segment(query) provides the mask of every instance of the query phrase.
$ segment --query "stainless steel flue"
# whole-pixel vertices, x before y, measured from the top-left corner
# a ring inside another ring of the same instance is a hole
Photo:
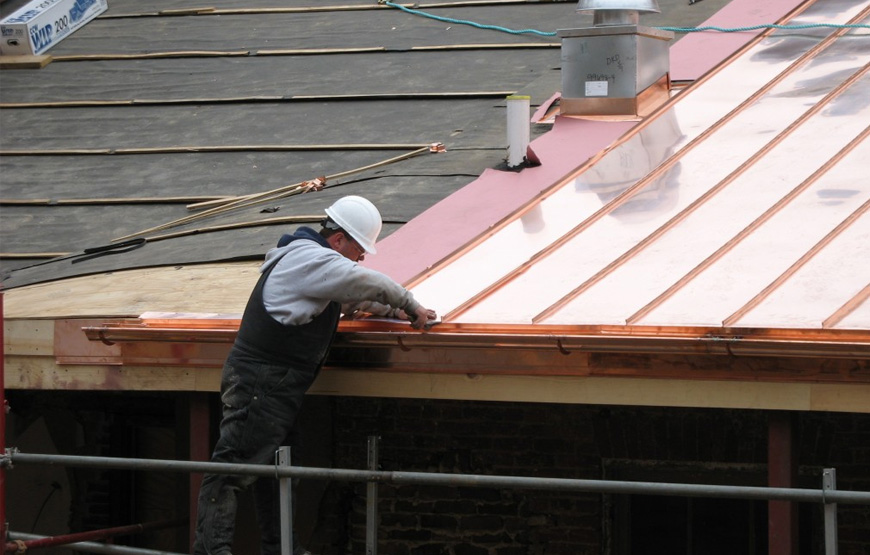
[[[640,13],[655,13],[660,11],[656,0],[579,0],[577,13],[593,12],[593,26],[557,31],[562,40],[562,88],[561,113],[568,115],[638,115],[645,100],[655,102],[667,97],[669,86],[669,66],[668,43],[673,37],[672,33],[638,25]]]

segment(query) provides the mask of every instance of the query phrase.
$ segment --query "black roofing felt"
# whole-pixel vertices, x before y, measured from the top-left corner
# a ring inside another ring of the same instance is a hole
[[[110,10],[48,51],[55,60],[42,69],[0,71],[0,249],[3,255],[29,253],[30,258],[0,257],[4,288],[63,277],[135,267],[260,258],[281,234],[299,223],[214,231],[215,226],[246,224],[270,218],[317,214],[342,194],[364,194],[378,205],[386,221],[383,236],[504,160],[506,147],[504,97],[517,91],[531,94],[534,107],[560,89],[558,38],[513,34],[436,21],[390,8],[371,9],[376,1],[342,0],[334,5],[366,7],[360,10],[329,9],[329,2],[244,2],[229,0],[203,3],[214,8],[252,10],[256,13],[209,15],[169,15],[164,10],[192,8],[190,2],[109,0]],[[78,253],[196,213],[186,207],[194,199],[260,193],[323,176],[335,176],[323,191],[294,196],[197,219],[187,224],[145,234],[150,240],[143,248],[71,262],[72,257],[45,262],[48,253]],[[470,4],[424,9],[433,14],[513,28],[549,31],[580,24],[575,2],[521,2]],[[688,12],[684,1],[668,0],[684,21],[700,22],[728,0],[705,0],[706,7]],[[423,154],[367,170],[359,170],[432,143],[444,143],[447,152]],[[268,13],[257,9],[303,7],[301,13]],[[7,15],[16,4],[4,1],[0,13]],[[170,239],[160,238],[170,232],[193,233]],[[549,127],[532,125],[533,137]]]

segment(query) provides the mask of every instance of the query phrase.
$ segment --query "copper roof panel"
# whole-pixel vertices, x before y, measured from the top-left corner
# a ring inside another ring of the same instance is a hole
[[[680,289],[635,323],[665,325],[683,321],[693,315],[693,324],[710,325],[722,325],[734,314],[779,277],[870,197],[870,189],[866,188],[836,204],[828,204],[819,198],[832,182],[845,175],[848,180],[848,172],[870,159],[870,143],[865,141],[837,170],[830,180],[824,179],[817,181],[785,206],[749,229],[728,249],[712,259],[695,275],[681,284]],[[786,322],[778,323],[768,322],[768,327],[787,327]],[[807,306],[793,305],[793,309],[803,311]]]
[[[798,126],[787,125],[805,106],[805,98],[791,98],[780,104],[794,104],[796,109],[789,120],[782,117],[789,109],[773,110],[761,102],[737,116],[680,160],[680,172],[673,172],[676,192],[687,199],[677,203],[677,207],[687,206],[678,212],[674,209],[669,221],[660,226],[658,219],[652,219],[644,239],[637,243],[617,232],[608,239],[614,244],[629,248],[617,269],[604,268],[609,273],[544,322],[551,323],[585,322],[588,317],[601,318],[608,323],[626,320],[637,306],[644,306],[700,263],[711,259],[712,264],[729,241],[739,241],[741,235],[751,235],[755,220],[776,211],[780,202],[791,193],[796,184],[802,183],[862,129],[864,121],[870,120],[870,107],[865,108],[858,116],[824,117],[817,113]],[[685,194],[699,187],[706,190],[704,198]],[[814,139],[819,136],[832,137],[823,145],[817,145]],[[673,324],[677,322],[649,322],[642,319],[631,323]],[[721,311],[711,305],[709,313],[714,319]],[[801,213],[798,218],[813,217]]]
[[[644,123],[584,171],[543,192],[540,197],[414,285],[415,295],[437,300],[446,322],[493,324],[605,325],[815,327],[867,326],[867,283],[866,220],[861,211],[870,194],[869,183],[856,183],[855,175],[865,175],[870,155],[866,124],[870,119],[870,41],[829,29],[776,32],[674,99],[670,107]],[[791,23],[866,23],[870,3],[816,3]],[[832,266],[851,252],[851,274],[822,295],[809,295]]]
[[[870,329],[870,303],[865,302],[848,308],[843,315],[835,316],[838,310],[856,300],[860,300],[862,292],[870,285],[870,217],[866,212],[861,217],[836,237],[815,256],[809,260],[766,298],[736,321],[738,327],[770,327],[773,321],[779,327],[817,328],[824,327],[843,329]]]
[[[865,330],[870,329],[870,282],[867,286],[851,299],[849,303],[852,306],[844,306],[843,309],[848,312],[834,322],[838,329],[856,329]]]

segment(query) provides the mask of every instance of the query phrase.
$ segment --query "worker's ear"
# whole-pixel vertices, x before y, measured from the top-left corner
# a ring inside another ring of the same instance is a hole
[[[326,239],[327,242],[333,250],[338,250],[340,238],[343,234],[340,232],[334,233],[327,238]]]

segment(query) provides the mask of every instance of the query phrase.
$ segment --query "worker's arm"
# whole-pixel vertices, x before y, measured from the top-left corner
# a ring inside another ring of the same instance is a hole
[[[435,312],[423,308],[414,298],[412,293],[384,274],[361,266],[332,250],[324,248],[311,241],[296,241],[287,247],[288,251],[279,261],[268,280],[263,293],[267,311],[283,324],[296,324],[305,323],[321,312],[331,300],[346,305],[369,302],[403,310],[417,328],[425,327],[426,319],[420,320],[420,314],[428,315]]]

